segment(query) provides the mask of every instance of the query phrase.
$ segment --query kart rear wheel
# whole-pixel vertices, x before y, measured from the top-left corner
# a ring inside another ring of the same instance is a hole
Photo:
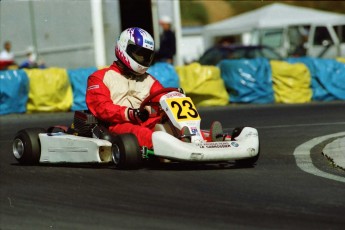
[[[22,164],[38,164],[39,162],[40,157],[41,153],[41,147],[39,138],[38,134],[41,133],[46,133],[46,130],[42,128],[27,128],[29,129],[25,129],[18,131],[14,138],[12,146],[13,148],[13,154],[17,161]]]
[[[129,134],[124,134],[115,136],[113,137],[112,146],[112,158],[114,163],[117,168],[122,169],[136,169],[140,167],[142,163],[142,155],[141,153],[139,144],[137,139],[135,135],[133,134],[127,133]]]

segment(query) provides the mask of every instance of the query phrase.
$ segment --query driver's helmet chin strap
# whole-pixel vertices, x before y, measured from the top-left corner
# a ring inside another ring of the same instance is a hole
[[[116,61],[115,59],[115,62],[117,65],[121,70],[123,75],[127,78],[133,80],[138,80],[142,79],[147,76],[147,73],[141,74],[137,74],[133,71],[123,64],[121,60],[117,59]]]

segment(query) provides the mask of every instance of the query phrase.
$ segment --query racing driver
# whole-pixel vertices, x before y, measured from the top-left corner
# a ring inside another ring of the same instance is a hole
[[[146,72],[152,62],[154,54],[154,41],[151,35],[143,29],[135,27],[124,30],[120,35],[115,46],[115,61],[108,67],[97,71],[90,75],[88,79],[88,85],[86,95],[86,101],[88,108],[95,117],[110,124],[109,127],[110,132],[119,134],[128,133],[133,133],[137,138],[140,146],[144,146],[153,149],[152,138],[152,134],[155,124],[159,122],[160,117],[154,117],[150,118],[151,111],[145,109],[141,111],[138,109],[143,101],[152,93],[163,88],[159,81]],[[159,96],[154,101],[158,102]]]

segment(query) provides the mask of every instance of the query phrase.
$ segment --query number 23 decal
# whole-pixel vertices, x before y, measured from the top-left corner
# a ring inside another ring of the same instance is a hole
[[[177,108],[177,113],[174,115],[178,116],[176,117],[178,120],[183,119],[200,119],[199,116],[199,115],[193,104],[190,100],[189,97],[188,99],[178,100],[174,100],[170,102],[170,106],[174,109]]]

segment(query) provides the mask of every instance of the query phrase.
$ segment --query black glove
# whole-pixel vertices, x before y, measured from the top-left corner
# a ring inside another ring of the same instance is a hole
[[[143,122],[147,121],[149,117],[149,113],[146,109],[140,110],[141,109],[136,109],[128,108],[128,117],[130,121],[135,122]]]

